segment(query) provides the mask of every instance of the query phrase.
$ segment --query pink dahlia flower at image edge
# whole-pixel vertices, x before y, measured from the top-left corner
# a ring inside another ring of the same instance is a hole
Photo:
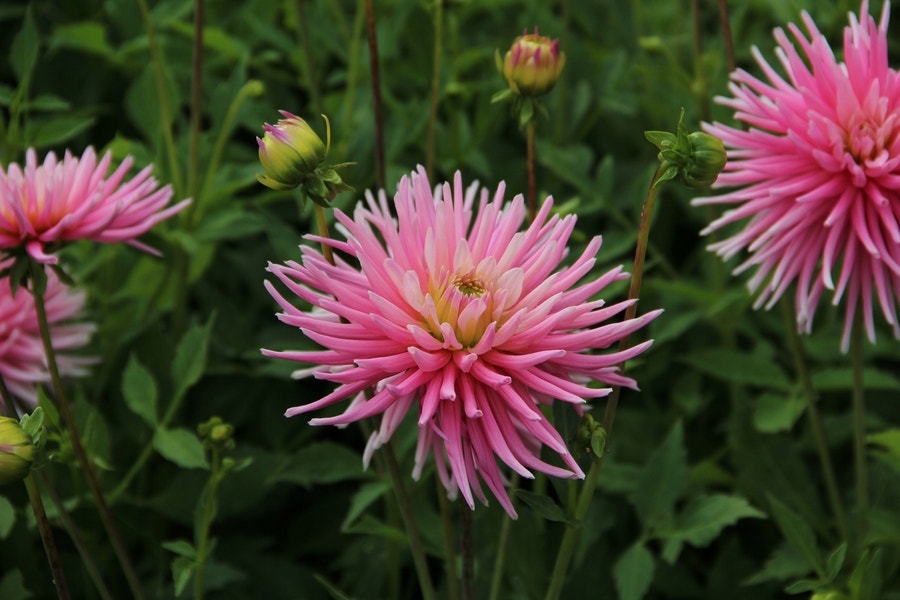
[[[808,13],[801,14],[808,37],[794,24],[787,25],[794,43],[782,29],[775,29],[776,54],[786,77],[782,77],[754,47],[753,54],[768,81],[763,81],[740,69],[732,73],[730,88],[733,98],[718,97],[717,102],[735,110],[735,118],[750,126],[747,131],[717,123],[703,127],[708,132],[722,139],[728,149],[729,161],[714,187],[733,189],[715,196],[694,199],[694,204],[729,204],[735,206],[706,228],[704,234],[744,221],[742,230],[709,247],[727,260],[745,249],[750,255],[734,272],[757,268],[747,285],[758,297],[755,306],[770,308],[796,281],[796,308],[799,330],[809,333],[820,297],[828,289],[834,305],[846,302],[841,350],[847,351],[856,311],[861,309],[868,338],[875,342],[873,304],[876,300],[895,336],[900,336],[896,305],[900,287],[900,84],[897,71],[888,66],[887,29],[890,5],[885,1],[878,25],[868,13],[868,2],[863,1],[859,20],[851,13],[844,34],[844,62],[839,63]]]
[[[187,199],[166,209],[173,192],[170,185],[158,189],[158,182],[150,176],[152,165],[145,168],[127,182],[123,181],[134,160],[129,156],[107,177],[112,158],[108,152],[98,161],[94,148],[88,148],[79,159],[67,151],[61,162],[52,152],[47,154],[42,164],[38,164],[36,152],[32,149],[27,150],[24,170],[15,162],[0,170],[0,250],[23,246],[34,259],[43,263],[55,263],[57,258],[44,252],[46,244],[83,239],[106,243],[123,242],[148,252],[157,252],[136,239],[158,223],[185,208],[191,202]]]
[[[609,347],[655,318],[661,310],[628,321],[607,323],[634,302],[628,301],[608,306],[594,296],[612,282],[629,278],[620,266],[581,285],[575,285],[592,271],[601,241],[596,236],[572,265],[562,266],[576,217],[551,215],[552,199],[548,198],[528,229],[520,232],[526,212],[521,194],[504,208],[502,182],[493,197],[475,183],[465,190],[460,175],[432,191],[423,168],[402,179],[391,207],[383,191],[359,203],[352,218],[336,209],[335,215],[346,241],[306,236],[336,249],[336,265],[329,264],[317,249],[302,245],[302,261],[267,267],[291,293],[314,308],[301,311],[268,280],[264,284],[283,311],[277,316],[325,349],[308,351],[262,351],[266,355],[315,365],[295,373],[337,383],[336,390],[316,401],[287,410],[287,417],[310,412],[346,399],[352,400],[341,415],[310,420],[312,425],[343,425],[380,414],[380,423],[366,447],[364,462],[394,434],[407,412],[416,411],[419,430],[413,477],[420,477],[429,452],[434,454],[438,475],[452,498],[458,491],[473,509],[475,497],[486,504],[482,480],[511,516],[516,517],[497,459],[525,478],[533,478],[533,470],[563,478],[584,476],[562,438],[540,410],[555,400],[573,404],[579,412],[587,399],[607,396],[610,387],[590,387],[590,382],[636,388],[635,382],[619,373],[617,365],[649,348],[649,340],[623,352],[591,353]],[[558,454],[565,468],[546,463],[540,456],[543,445]]]
[[[26,289],[19,287],[14,296],[11,292],[8,278],[0,278],[0,375],[11,394],[21,401],[27,409],[33,409],[38,402],[36,385],[50,383],[50,376],[43,347],[32,294]],[[86,346],[95,328],[94,324],[74,321],[81,315],[85,302],[85,292],[71,289],[59,280],[53,272],[48,270],[45,300],[52,341],[60,371],[63,376],[81,376],[86,374],[86,366],[96,362],[94,358],[71,355],[67,352]],[[0,264],[0,269],[10,265],[7,261]]]

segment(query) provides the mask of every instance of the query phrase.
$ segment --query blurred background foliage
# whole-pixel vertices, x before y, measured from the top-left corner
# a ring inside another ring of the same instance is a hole
[[[331,121],[331,162],[354,161],[343,177],[359,191],[338,196],[334,206],[350,211],[362,192],[377,185],[371,76],[361,3],[344,0],[205,2],[199,103],[192,101],[195,4],[185,0],[149,1],[150,37],[141,1],[110,0],[6,2],[0,12],[0,159],[23,162],[25,148],[79,154],[87,145],[155,165],[155,176],[195,202],[192,210],[155,231],[148,241],[165,253],[158,259],[122,246],[73,245],[65,249],[64,264],[90,295],[90,316],[100,324],[90,352],[103,358],[92,377],[77,384],[78,418],[150,598],[172,598],[194,535],[198,501],[211,475],[194,428],[216,414],[235,426],[234,460],[253,460],[221,480],[205,580],[209,598],[416,598],[419,594],[388,482],[377,470],[360,467],[364,435],[357,429],[317,429],[282,416],[285,409],[326,394],[328,385],[290,380],[291,365],[263,359],[258,348],[301,348],[312,344],[274,318],[276,307],[262,285],[266,263],[295,259],[311,220],[292,195],[257,185],[257,137],[282,108],[306,118],[324,137],[323,112]],[[825,499],[782,308],[754,312],[740,277],[734,279],[698,234],[718,209],[690,207],[691,191],[668,184],[657,206],[640,308],[667,310],[646,332],[657,343],[628,369],[642,390],[624,395],[598,494],[584,523],[564,597],[753,599],[787,597],[784,586],[807,575],[840,544]],[[538,196],[553,194],[558,210],[578,213],[576,245],[603,234],[600,269],[631,262],[643,198],[656,164],[656,149],[643,138],[644,130],[673,130],[683,107],[689,128],[731,116],[712,99],[727,92],[726,54],[716,1],[447,0],[444,5],[434,170],[437,179],[459,171],[491,188],[504,179],[512,193],[525,192],[525,138],[504,106],[489,101],[504,85],[493,62],[525,28],[558,38],[568,60],[561,81],[545,101],[550,117],[537,121]],[[426,158],[436,1],[386,0],[376,3],[388,190]],[[839,351],[841,315],[829,307],[819,312],[813,335],[802,339],[846,502],[852,499],[849,361]],[[750,0],[728,3],[737,65],[759,74],[749,50],[755,44],[774,65],[772,31],[808,9],[837,52],[848,13],[860,7],[850,0]],[[23,491],[5,488],[0,499],[0,599],[52,598],[52,586]],[[501,598],[543,598],[563,526],[519,503],[521,518],[511,526]],[[899,449],[887,443],[872,460],[873,499],[868,542],[894,545],[878,559],[880,598],[897,598],[900,531]],[[46,470],[118,598],[128,594],[60,434],[56,461]],[[878,344],[865,347],[870,431],[899,426],[899,345],[880,322]],[[433,472],[417,484],[407,478],[441,594],[448,588],[440,560],[444,551]],[[475,509],[476,597],[487,597],[504,513],[493,504]],[[64,564],[77,597],[98,598],[71,542],[59,528]],[[569,484],[540,478],[521,486],[565,508],[572,492]],[[411,472],[415,427],[410,421],[394,441],[405,473]],[[856,565],[849,558],[830,578],[845,584]],[[197,154],[191,159],[192,106],[197,108]],[[812,539],[811,556],[796,541]],[[788,534],[792,515],[804,525]],[[900,64],[892,38],[892,64]]]

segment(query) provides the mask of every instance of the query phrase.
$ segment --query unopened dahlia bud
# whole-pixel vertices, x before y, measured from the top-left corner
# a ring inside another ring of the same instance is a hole
[[[688,134],[683,124],[684,111],[682,111],[675,134],[661,131],[647,131],[644,136],[660,149],[658,157],[665,171],[657,180],[657,184],[678,177],[683,184],[692,188],[706,188],[714,183],[727,162],[727,155],[723,142],[714,136],[700,131]]]
[[[230,423],[224,422],[219,416],[214,416],[207,421],[198,425],[197,432],[202,440],[205,447],[212,448],[214,447],[219,450],[234,448],[235,443],[233,439],[234,428]]]
[[[7,417],[0,417],[0,485],[10,484],[24,479],[29,473],[34,459],[35,448],[31,436],[23,430],[18,420]]]
[[[327,156],[327,146],[305,120],[286,111],[279,111],[283,118],[274,125],[264,124],[264,137],[257,139],[259,147],[259,158],[265,173],[257,176],[259,182],[273,189],[280,190],[294,189],[314,174],[317,168]]]
[[[495,56],[498,69],[505,78],[512,93],[528,97],[536,97],[547,93],[554,87],[565,64],[565,53],[559,51],[559,42],[548,37],[540,36],[536,27],[532,35],[524,31],[522,36],[517,37],[501,62],[499,51]]]

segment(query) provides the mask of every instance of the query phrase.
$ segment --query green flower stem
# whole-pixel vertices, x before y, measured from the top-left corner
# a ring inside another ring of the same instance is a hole
[[[386,175],[384,131],[380,76],[379,57],[373,0],[363,0],[365,7],[367,39],[368,43],[374,116],[375,136],[375,151],[376,181],[379,189],[386,189]]]
[[[433,52],[432,75],[430,91],[430,104],[426,150],[426,172],[430,180],[434,169],[436,137],[437,113],[440,91],[440,77],[442,53],[443,29],[443,0],[435,0],[434,11],[434,37]]]
[[[458,500],[460,523],[461,551],[462,559],[462,576],[461,580],[462,600],[475,600],[474,589],[474,542],[472,516],[472,510],[462,500]]]
[[[529,222],[533,221],[536,213],[536,168],[535,164],[536,160],[535,143],[535,119],[532,117],[528,122],[526,128],[527,192],[527,202]]]
[[[203,590],[205,569],[209,547],[209,532],[216,513],[217,505],[216,495],[218,486],[224,476],[219,450],[213,446],[210,450],[211,460],[211,473],[207,488],[203,491],[204,501],[202,505],[202,511],[195,535],[195,545],[196,555],[194,564],[193,583],[193,600],[201,600],[204,594]]]
[[[199,194],[198,177],[200,172],[199,157],[200,124],[203,104],[202,99],[203,45],[204,37],[203,33],[204,17],[204,0],[194,0],[192,70],[190,90],[191,94],[187,184],[187,195],[194,199],[193,206]],[[192,216],[193,211],[190,206],[185,212],[184,220],[190,231],[193,225]]]
[[[729,72],[733,72],[736,68],[736,64],[733,40],[730,24],[727,0],[718,0],[721,29],[722,29],[722,38],[724,45],[726,58],[726,62]]]
[[[69,536],[76,548],[83,564],[95,586],[97,592],[103,600],[115,600],[103,578],[102,572],[93,557],[92,551],[87,546],[79,529],[66,509],[64,504],[49,478],[44,475],[42,471],[38,471],[37,475],[43,487],[49,495],[58,514]]]
[[[850,542],[846,513],[839,493],[822,418],[817,406],[818,398],[812,383],[811,376],[805,360],[799,336],[796,326],[796,317],[789,301],[781,300],[786,329],[795,365],[795,369],[803,387],[808,417],[819,456],[819,460],[829,499],[837,524],[840,537],[845,541]]]
[[[81,442],[72,411],[61,379],[51,338],[43,293],[33,293],[40,332],[50,373],[54,394],[71,441],[74,452],[96,503],[98,512],[132,593],[133,597],[139,600],[143,600],[144,596],[140,583],[106,501],[95,470]],[[33,268],[44,268],[35,263]]]
[[[628,296],[629,301],[639,298],[646,252],[648,245],[651,219],[658,193],[658,180],[669,165],[663,162],[657,168],[652,179],[643,205]],[[546,600],[555,600],[560,598],[571,558],[580,530],[577,526],[567,525],[560,546],[546,595]],[[585,517],[594,495],[603,461],[603,456],[594,458],[586,477],[572,517],[579,524]],[[615,385],[607,401],[602,424],[607,436],[607,448],[612,433],[621,387]],[[637,311],[637,302],[626,309],[624,320],[634,319]],[[630,335],[620,339],[619,351],[623,352],[629,348]],[[619,365],[621,373],[625,373],[625,363]]]
[[[387,469],[408,537],[415,568],[418,578],[423,600],[436,600],[436,595],[428,568],[424,546],[415,519],[411,502],[406,490],[393,447],[392,443],[388,441],[383,448]]]
[[[856,498],[857,538],[860,542],[860,547],[865,537],[865,520],[869,505],[869,491],[867,461],[866,428],[865,393],[863,369],[863,320],[859,311],[852,330],[851,345],[851,354],[853,381],[852,403],[853,409],[855,470],[856,480]]]
[[[316,61],[313,55],[313,47],[308,28],[308,18],[304,10],[305,0],[295,0],[295,6],[297,21],[297,36],[302,51],[299,55],[302,62],[303,73],[305,77],[306,89],[310,97],[312,111],[318,113],[324,112],[322,100],[315,65]]]
[[[460,600],[459,580],[456,567],[455,537],[452,518],[450,511],[449,502],[446,496],[446,491],[439,478],[436,475],[434,478],[440,514],[442,523],[445,555],[445,562],[446,578],[448,590],[448,600]]]
[[[39,490],[37,488],[33,475],[29,473],[24,481],[41,537],[53,578],[53,582],[60,600],[66,600],[70,598],[66,581],[50,524],[45,511]]]
[[[503,519],[498,541],[498,547],[493,568],[489,600],[499,600],[505,565],[506,553],[512,523],[512,519],[507,516]],[[513,497],[519,483],[519,475],[514,473],[509,486],[509,496]]]
[[[329,238],[330,237],[324,208],[318,204],[313,203],[316,222],[319,236],[325,238]],[[323,242],[321,245],[324,258],[328,261],[329,264],[334,265],[335,263],[331,246]]]

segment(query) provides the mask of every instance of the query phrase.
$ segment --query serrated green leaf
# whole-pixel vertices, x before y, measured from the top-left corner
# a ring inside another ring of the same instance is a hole
[[[160,428],[155,431],[153,439],[153,447],[162,456],[172,462],[184,468],[199,468],[208,469],[209,467],[202,444],[195,434],[183,428],[166,429]]]
[[[186,332],[177,346],[172,366],[172,378],[174,385],[174,401],[180,399],[186,391],[200,379],[206,364],[208,344],[214,318],[212,316],[205,325],[195,325]]]
[[[650,456],[639,475],[633,501],[636,509],[646,530],[651,530],[658,527],[672,516],[675,503],[687,483],[688,470],[687,455],[683,441],[683,426],[679,420],[662,443]]]
[[[719,494],[695,497],[676,518],[674,527],[663,534],[664,537],[673,537],[685,540],[692,545],[698,547],[704,547],[714,540],[724,528],[744,518],[765,518],[765,514],[749,504],[745,498],[738,496]]]
[[[0,496],[0,539],[3,539],[7,537],[14,526],[16,517],[14,507],[10,501],[3,496]]]
[[[363,470],[362,457],[357,453],[342,445],[329,441],[307,445],[299,451],[269,478],[269,483],[284,482],[307,486],[318,484],[332,483],[345,480],[367,478],[371,476]]]
[[[653,579],[655,568],[655,562],[653,557],[640,540],[627,550],[616,562],[613,568],[613,575],[620,600],[641,600],[649,589]]]
[[[156,384],[150,372],[139,363],[136,357],[133,353],[130,357],[122,376],[122,391],[126,404],[130,410],[139,416],[151,427],[155,427],[158,422],[157,411],[157,389]]]
[[[519,499],[541,517],[547,520],[557,522],[564,522],[575,526],[577,523],[568,518],[564,510],[551,498],[543,494],[539,494],[523,490],[516,490],[516,497]]]
[[[821,578],[825,580],[826,569],[813,532],[809,525],[796,513],[772,495],[767,493],[767,498],[772,510],[772,515],[779,527],[787,542],[795,548],[808,564]]]

